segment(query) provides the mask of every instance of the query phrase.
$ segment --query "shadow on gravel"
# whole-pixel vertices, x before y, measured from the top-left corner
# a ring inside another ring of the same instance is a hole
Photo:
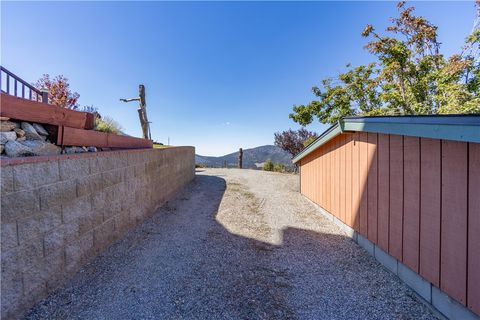
[[[291,228],[283,230],[283,243],[279,246],[233,234],[215,220],[226,189],[226,180],[217,176],[197,175],[194,181],[173,199],[161,207],[153,216],[137,227],[82,269],[67,286],[56,291],[27,314],[26,319],[252,319],[294,319],[298,318],[349,319],[403,319],[402,299],[405,290],[391,291],[392,286],[398,285],[395,279],[381,276],[385,271],[380,268],[374,273],[371,268],[378,268],[377,263],[346,237]]]

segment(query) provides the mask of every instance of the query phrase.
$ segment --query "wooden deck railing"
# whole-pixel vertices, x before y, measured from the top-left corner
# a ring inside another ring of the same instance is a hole
[[[27,82],[11,72],[2,66],[0,66],[0,88],[2,93],[13,96],[40,102],[48,103],[48,91],[39,90],[32,85]]]

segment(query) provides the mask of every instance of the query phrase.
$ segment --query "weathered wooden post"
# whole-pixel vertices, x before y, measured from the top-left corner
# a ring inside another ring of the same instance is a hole
[[[48,101],[49,93],[48,89],[44,88],[41,91],[42,103],[48,104]]]
[[[243,165],[243,152],[242,148],[239,149],[238,160],[238,168],[242,169]]]
[[[148,118],[147,119],[146,109],[145,88],[143,84],[139,84],[139,98],[121,99],[119,100],[123,102],[139,101],[139,105],[138,112],[141,125],[143,134],[143,138],[146,139],[151,140],[151,135]]]
[[[227,162],[225,159],[223,167],[226,168],[227,168]]]

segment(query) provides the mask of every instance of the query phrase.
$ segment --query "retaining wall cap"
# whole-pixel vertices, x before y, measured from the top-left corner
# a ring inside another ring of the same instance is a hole
[[[32,163],[53,161],[70,159],[99,157],[116,156],[123,154],[131,153],[154,152],[161,152],[172,149],[186,149],[195,148],[192,146],[174,146],[170,147],[164,148],[140,149],[129,149],[109,151],[88,152],[75,154],[65,154],[46,156],[40,156],[22,157],[6,159],[4,158],[0,159],[0,166],[3,167],[24,164]]]

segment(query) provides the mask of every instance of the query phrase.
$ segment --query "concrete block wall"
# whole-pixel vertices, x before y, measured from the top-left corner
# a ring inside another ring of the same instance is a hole
[[[1,318],[16,318],[48,294],[63,284],[85,264],[101,252],[109,245],[150,215],[162,204],[194,178],[194,147],[176,147],[165,149],[134,150],[2,160],[1,169]]]

